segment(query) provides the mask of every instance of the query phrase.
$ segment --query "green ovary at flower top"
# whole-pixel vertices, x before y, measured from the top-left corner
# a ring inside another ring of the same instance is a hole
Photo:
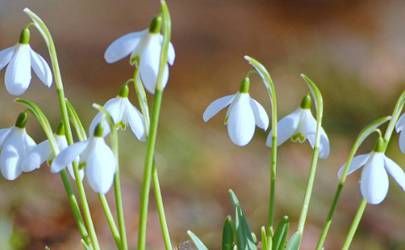
[[[135,58],[139,58],[139,70],[140,76],[145,87],[151,94],[154,94],[156,86],[157,76],[158,76],[163,37],[160,33],[160,29],[162,20],[160,16],[154,18],[151,23],[149,28],[141,31],[127,34],[117,39],[111,43],[105,52],[104,57],[107,63],[114,63],[130,55],[131,61]],[[173,45],[169,42],[168,57],[168,64],[172,65],[173,65],[175,58],[175,51]],[[163,88],[165,87],[168,81],[169,73],[168,65],[165,65],[163,77]]]
[[[52,86],[52,73],[45,59],[33,50],[29,45],[30,37],[30,32],[28,27],[23,29],[20,36],[19,42],[13,46],[0,51],[0,70],[7,66],[5,76],[5,85],[9,94],[16,96],[22,95],[29,87],[31,80],[31,67],[44,85],[48,87]]]
[[[203,115],[203,119],[206,123],[209,120],[224,108],[228,107],[225,122],[227,126],[229,137],[233,143],[239,146],[244,146],[248,144],[253,137],[255,130],[255,125],[264,130],[267,130],[269,123],[268,115],[262,105],[249,96],[249,87],[250,81],[247,77],[242,80],[240,91],[235,94],[222,97],[212,102],[206,109]]]
[[[353,158],[353,160],[348,170],[347,174],[350,174],[363,167],[360,183],[360,188],[363,198],[366,199],[369,204],[379,204],[384,200],[388,192],[389,186],[388,174],[392,176],[394,179],[401,187],[405,192],[405,174],[399,165],[389,158],[384,153],[386,145],[382,138],[380,137],[377,142],[375,147],[371,153],[359,155]],[[340,177],[343,173],[344,166],[342,166],[337,174]]]
[[[104,142],[102,125],[100,123],[95,129],[94,134],[87,140],[78,142],[68,146],[68,147],[59,153],[52,163],[51,170],[54,173],[58,173],[67,166],[71,164],[76,160],[79,159],[80,163],[85,163],[85,170],[86,178],[90,186],[95,192],[104,194],[108,192],[113,182],[114,175],[117,168],[117,160],[109,146]]]
[[[405,153],[405,113],[403,114],[402,114],[397,123],[395,129],[396,127],[396,131],[400,134],[399,137],[399,144],[401,152]]]
[[[308,140],[311,146],[314,147],[315,143],[316,131],[317,123],[311,112],[311,99],[309,95],[308,95],[303,98],[300,107],[290,114],[282,118],[277,124],[278,132],[277,145],[280,145],[286,141],[291,138],[294,141],[298,141],[302,142]],[[328,137],[326,133],[321,126],[320,149],[320,153],[319,158],[325,159],[329,156],[330,150],[330,145]],[[267,146],[272,147],[272,137],[270,132],[266,142]]]

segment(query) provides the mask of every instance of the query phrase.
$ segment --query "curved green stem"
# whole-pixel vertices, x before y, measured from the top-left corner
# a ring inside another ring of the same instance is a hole
[[[367,201],[364,199],[363,199],[360,204],[358,208],[355,216],[346,238],[343,245],[342,250],[348,250],[350,246],[357,229],[365,210],[367,205]]]
[[[123,249],[122,247],[120,234],[115,224],[115,222],[113,216],[109,207],[108,202],[105,196],[101,194],[99,194],[98,197],[101,204],[108,223],[110,229],[115,242],[118,249],[122,250]]]

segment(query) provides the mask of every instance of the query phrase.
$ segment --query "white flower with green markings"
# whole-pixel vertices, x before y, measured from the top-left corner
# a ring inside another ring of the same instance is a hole
[[[43,84],[49,88],[52,84],[52,73],[45,59],[33,50],[29,45],[30,37],[30,33],[28,28],[25,28],[22,32],[19,41],[17,45],[4,49],[0,51],[0,70],[6,67],[5,78],[5,85],[7,90],[11,95],[18,96],[23,94],[28,88],[31,82],[31,67],[35,73]]]
[[[254,134],[256,125],[263,130],[267,130],[269,123],[268,115],[262,105],[252,98],[251,98],[249,94],[250,81],[247,77],[242,81],[240,91],[235,94],[222,97],[212,102],[205,110],[203,115],[203,119],[206,123],[209,120],[224,108],[228,107],[225,122],[227,126],[229,137],[233,143],[239,146],[245,146],[250,142]]]
[[[98,193],[104,194],[108,192],[112,184],[117,167],[117,160],[109,146],[105,142],[103,136],[103,129],[101,123],[95,127],[94,135],[92,135],[89,139],[72,144],[58,154],[58,155],[53,161],[51,165],[51,172],[57,173],[71,164],[76,160],[80,158],[80,166],[84,168],[87,181],[93,190]]]
[[[395,128],[397,132],[398,134],[399,132],[399,144],[401,152],[405,153],[405,113],[403,114],[402,114],[397,123]]]
[[[34,148],[36,144],[34,140],[26,133],[25,127],[27,120],[27,114],[24,112],[19,115],[17,119],[16,123],[14,127],[4,129],[0,129],[0,145],[1,149],[0,156],[0,169],[3,176],[8,180],[15,180],[23,172],[29,172],[33,170],[22,164],[24,157],[30,150]]]
[[[277,127],[278,134],[277,141],[277,145],[280,145],[286,141],[291,138],[293,142],[298,142],[302,143],[308,140],[312,148],[314,147],[316,134],[317,122],[313,116],[311,112],[312,101],[309,95],[308,95],[303,98],[300,107],[290,114],[284,117],[278,122]],[[330,150],[330,145],[328,137],[326,133],[321,126],[320,134],[319,155],[320,158],[325,159],[329,156]],[[271,131],[267,138],[266,145],[270,147],[272,146],[272,135]]]
[[[130,55],[131,61],[137,58],[139,61],[139,70],[140,76],[145,87],[152,95],[155,91],[157,78],[159,70],[160,58],[162,47],[163,37],[160,33],[161,25],[162,21],[161,17],[157,17],[152,20],[149,28],[141,31],[127,34],[117,39],[111,43],[105,52],[104,57],[107,63],[114,63]],[[169,42],[168,55],[168,64],[173,65],[175,58],[175,51],[173,45]],[[168,66],[166,63],[164,70],[162,88],[164,88],[168,82],[169,72]]]
[[[405,174],[400,166],[384,154],[386,146],[384,139],[380,137],[378,140],[374,149],[371,153],[359,155],[353,158],[353,160],[347,171],[347,176],[362,167],[363,167],[360,182],[360,188],[362,196],[366,199],[369,204],[379,204],[384,200],[388,192],[389,186],[389,181],[388,174],[392,176],[393,178],[401,187],[405,192]],[[339,169],[338,176],[340,177],[343,173],[344,165]]]

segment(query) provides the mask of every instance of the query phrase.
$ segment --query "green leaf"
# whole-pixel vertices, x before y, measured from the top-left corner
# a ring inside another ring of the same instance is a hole
[[[261,242],[262,250],[270,250],[268,240],[266,231],[265,226],[262,226],[261,229]]]
[[[222,250],[231,250],[233,249],[234,241],[234,226],[231,216],[227,216],[225,220],[223,228],[222,241]]]
[[[299,232],[295,232],[288,241],[286,248],[286,250],[298,250],[299,248],[299,246],[301,238],[301,234]]]
[[[187,233],[193,242],[195,246],[196,246],[198,250],[208,250],[208,249],[204,244],[193,232],[189,230],[188,232],[187,230]]]
[[[78,137],[81,141],[86,140],[87,136],[86,135],[86,131],[84,128],[76,110],[71,102],[67,99],[65,99],[68,112],[70,117],[70,121],[71,121],[74,128]]]
[[[237,245],[239,250],[256,250],[257,248],[255,241],[252,235],[252,232],[249,226],[245,215],[244,212],[240,206],[239,200],[235,194],[232,190],[229,190],[229,193],[231,201],[232,202],[235,209],[235,221],[236,239]]]
[[[287,236],[288,232],[289,225],[289,221],[288,216],[284,216],[281,221],[278,225],[277,227],[272,241],[273,241],[272,249],[275,250],[281,250],[285,249]]]

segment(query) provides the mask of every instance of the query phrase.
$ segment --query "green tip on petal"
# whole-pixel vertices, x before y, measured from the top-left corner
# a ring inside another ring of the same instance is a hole
[[[124,84],[120,89],[118,96],[123,98],[127,98],[129,94],[129,89],[127,85],[128,84]]]
[[[240,90],[239,92],[242,93],[248,93],[249,91],[250,85],[250,81],[249,77],[246,77],[241,81]]]
[[[102,137],[103,135],[103,128],[100,122],[96,127],[94,131],[94,136],[97,137]]]
[[[162,18],[161,16],[157,16],[153,18],[150,24],[149,29],[149,33],[156,34],[156,33],[160,33],[162,22]]]
[[[19,128],[25,128],[26,122],[27,124],[28,116],[27,112],[23,112],[21,113],[20,113],[16,120],[15,126]]]
[[[378,138],[374,148],[375,153],[376,152],[385,152],[387,145],[383,137],[382,136],[378,136],[380,137]]]
[[[21,44],[29,44],[30,40],[30,31],[28,27],[27,27],[23,29],[20,35],[19,42]]]
[[[302,100],[300,106],[303,109],[311,109],[312,105],[312,101],[310,96],[308,93]]]
[[[58,135],[65,135],[65,133],[64,124],[61,122],[60,122],[57,128],[56,133]]]

